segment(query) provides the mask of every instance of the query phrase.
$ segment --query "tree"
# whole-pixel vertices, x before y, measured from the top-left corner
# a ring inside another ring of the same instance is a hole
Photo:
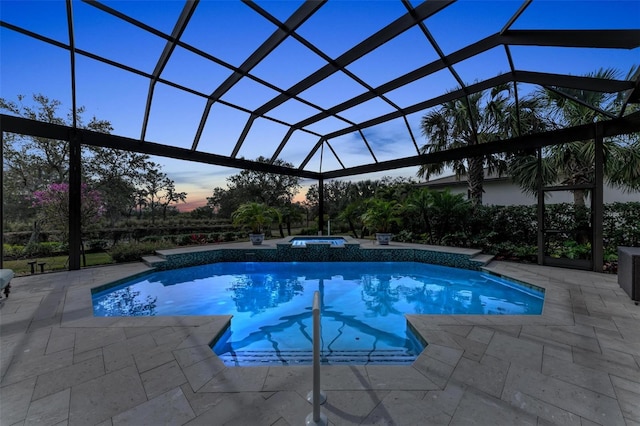
[[[159,169],[154,167],[149,169],[145,175],[143,185],[146,195],[146,200],[145,198],[146,205],[150,212],[152,224],[155,223],[155,218],[156,212],[160,206],[161,194],[166,176]]]
[[[202,206],[194,208],[190,213],[190,216],[194,219],[213,219],[214,217],[214,212],[207,204],[206,206]]]
[[[352,199],[354,192],[353,182],[338,180],[332,180],[324,183],[323,187],[324,209],[323,213],[329,217],[337,217],[342,210]],[[311,207],[311,212],[313,217],[319,217],[319,189],[318,184],[312,184],[308,189],[305,198],[306,204]]]
[[[215,187],[211,197],[207,197],[207,205],[220,216],[227,218],[243,203],[254,202],[263,203],[278,208],[287,208],[292,202],[294,196],[300,191],[300,178],[296,176],[289,176],[250,170],[242,170],[241,172],[227,178],[227,188]],[[293,167],[292,163],[276,160],[273,164],[278,166]],[[264,157],[257,157],[256,162],[268,163],[271,161]]]
[[[290,203],[295,195],[299,192],[300,186],[300,178],[296,176],[290,176],[273,173],[268,173],[251,170],[243,170],[238,174],[231,176],[227,179],[229,189],[239,191],[245,201],[256,201],[265,203],[271,206],[282,206]],[[273,164],[277,166],[290,167],[294,165],[280,160],[276,160]],[[256,162],[268,163],[270,160],[264,157],[257,157]]]
[[[136,188],[133,195],[134,202],[132,207],[137,211],[138,219],[142,218],[143,209],[147,207],[147,195],[148,195],[146,190],[141,188]]]
[[[418,215],[424,223],[425,227],[425,231],[428,235],[428,242],[433,244],[432,228],[431,230],[430,216],[433,205],[433,192],[428,188],[424,187],[416,190],[410,193],[405,209],[410,212]]]
[[[288,235],[291,236],[292,232],[291,227],[293,223],[298,223],[302,221],[305,216],[305,208],[299,203],[291,203],[279,208],[282,221],[278,222],[280,235],[283,239],[285,237],[282,226],[284,223],[286,226]]]
[[[236,211],[234,211],[231,217],[235,226],[247,226],[252,234],[261,234],[268,230],[273,222],[279,223],[281,220],[281,216],[278,210],[263,203],[251,202],[240,205]]]
[[[66,183],[55,183],[50,185],[44,191],[34,191],[32,198],[33,206],[39,208],[39,214],[42,215],[44,221],[52,226],[56,230],[62,230],[68,236],[69,196],[69,185]],[[92,223],[103,215],[104,209],[101,195],[98,191],[90,189],[84,182],[81,186],[81,224],[86,225]]]
[[[401,225],[401,218],[400,214],[402,207],[399,203],[392,201],[388,201],[376,198],[372,198],[366,202],[366,209],[361,218],[364,225],[370,231],[378,233],[390,233],[393,225]]]
[[[152,223],[155,223],[156,212],[161,209],[163,217],[165,221],[167,209],[170,205],[181,201],[185,203],[187,194],[184,192],[176,192],[175,187],[175,183],[163,172],[159,168],[159,164],[151,163],[146,172],[143,178],[144,180],[140,194],[144,194],[144,201],[150,213]]]
[[[67,141],[55,140],[31,136],[23,136],[10,134],[5,140],[4,152],[5,164],[19,174],[26,186],[33,188],[39,184],[43,188],[50,183],[68,181],[69,148]],[[33,98],[34,106],[25,105],[23,101],[26,97],[18,95],[18,103],[0,98],[0,109],[28,119],[63,125],[68,125],[72,120],[71,113],[65,118],[58,116],[58,110],[61,105],[61,101],[50,99],[42,94],[35,94]],[[86,125],[83,118],[85,107],[79,107],[76,112],[76,122],[78,127],[102,133],[110,133],[113,129],[110,122],[92,117]]]
[[[324,197],[324,213],[331,218],[340,216],[341,212],[350,204],[356,202],[361,202],[381,194],[379,192],[396,181],[388,177],[384,177],[380,180],[366,180],[354,182],[339,180],[334,180],[324,183],[323,189]],[[318,185],[314,184],[309,187],[306,196],[306,201],[307,205],[311,206],[314,216],[318,217],[319,198]]]
[[[44,191],[35,191],[32,196],[33,207],[38,208],[38,215],[41,221],[50,225],[53,230],[61,231],[63,234],[62,241],[68,241],[69,229],[69,185],[66,183],[52,183]],[[101,195],[98,191],[90,189],[84,182],[81,186],[81,225],[86,226],[95,222],[104,214],[104,208]],[[86,266],[86,259],[84,256],[84,246],[82,243],[83,261],[84,266]]]
[[[442,191],[436,191],[432,192],[431,214],[432,220],[439,226],[432,228],[438,244],[446,244],[447,237],[453,234],[464,230],[465,223],[469,213],[469,202],[465,200],[463,194],[452,194],[449,189]]]
[[[33,220],[33,229],[30,241],[37,241],[42,221],[30,207],[29,203],[33,194],[37,191],[45,191],[49,185],[68,182],[69,146],[68,141],[63,141],[31,136],[24,136],[5,132],[3,139],[3,176],[5,188],[5,217],[20,221]],[[25,103],[25,96],[19,95],[16,102],[0,97],[0,109],[24,118],[56,124],[65,125],[72,121],[72,114],[61,117],[58,111],[61,105],[60,101],[51,99],[41,94],[34,94],[32,98],[32,106]],[[86,124],[83,118],[86,109],[79,107],[76,112],[77,126],[99,132],[108,133],[112,130],[111,123],[92,117]]]
[[[403,177],[401,176],[393,178],[385,175],[380,181],[376,189],[375,194],[376,198],[381,198],[390,201],[405,202],[414,189],[417,182],[412,178]]]
[[[167,177],[164,181],[164,187],[165,193],[163,198],[160,203],[162,210],[163,220],[166,220],[167,212],[171,207],[175,207],[171,204],[176,204],[180,202],[186,202],[187,192],[177,192],[175,188],[175,184],[172,180]]]
[[[510,99],[511,85],[506,84],[494,87],[490,92],[479,92],[471,94],[464,98],[453,100],[444,104],[438,109],[428,113],[421,119],[422,134],[427,138],[427,143],[420,148],[421,154],[426,154],[499,140],[520,133],[521,129],[531,130],[542,128],[542,122],[537,115],[536,99],[522,99],[517,106]],[[470,198],[474,205],[482,205],[484,171],[485,167],[491,173],[503,174],[507,169],[507,161],[504,154],[490,154],[483,156],[447,161],[440,163],[422,165],[416,175],[429,179],[432,175],[442,173],[446,167],[451,167],[458,178],[467,175]]]
[[[139,186],[143,184],[145,171],[154,165],[148,155],[99,147],[87,147],[86,151],[90,161],[86,161],[84,165],[84,172],[93,182],[93,186],[103,194],[105,209],[105,215],[109,220],[112,226],[124,215],[129,215],[132,209],[137,207],[136,193]]]
[[[350,230],[355,238],[363,238],[363,229],[362,216],[365,210],[365,204],[360,201],[354,201],[346,206],[339,215],[338,218],[339,219],[347,222]],[[360,229],[360,236],[358,233],[357,228]]]
[[[593,92],[575,89],[552,88],[539,90],[536,94],[539,103],[546,113],[546,119],[553,128],[561,128],[597,122],[605,117],[598,110],[616,114],[621,108],[621,95],[601,92]],[[565,185],[574,185],[589,184],[593,182],[595,162],[595,140],[572,142],[543,148],[541,163],[541,177],[543,186],[558,184]],[[640,189],[640,138],[637,133],[633,135],[627,135],[604,139],[604,174],[609,184],[629,189]],[[513,159],[510,164],[510,173],[514,181],[526,192],[536,193],[538,176],[537,157],[533,155],[523,155]],[[602,69],[586,75],[593,78],[616,79],[619,73],[613,69]],[[572,189],[575,206],[584,208],[587,192],[583,189]],[[580,101],[576,102],[568,97],[559,93],[559,91]]]
[[[29,211],[26,201],[36,191],[45,190],[50,184],[67,182],[69,177],[69,143],[65,141],[12,134],[5,134],[3,139],[5,194],[5,217],[25,220],[25,212]],[[142,178],[145,172],[150,166],[149,156],[132,152],[120,151],[109,148],[84,146],[82,150],[82,180],[101,192],[105,213],[112,225],[123,215],[136,206],[135,190],[142,184]],[[70,125],[73,118],[70,112],[66,117],[60,115],[61,102],[40,94],[32,95],[32,102],[28,104],[25,96],[19,95],[16,102],[0,98],[0,109],[21,117],[61,125]],[[79,128],[110,134],[113,129],[109,121],[91,117],[88,121],[83,118],[86,113],[84,106],[76,110],[76,123]]]

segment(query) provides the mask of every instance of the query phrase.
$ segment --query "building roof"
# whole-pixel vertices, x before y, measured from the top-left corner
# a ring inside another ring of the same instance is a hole
[[[425,186],[431,188],[445,187],[458,186],[466,186],[468,182],[468,176],[465,174],[458,177],[454,174],[427,181],[419,184],[419,186]],[[488,169],[484,168],[484,182],[495,181],[506,181],[510,180],[510,176],[505,173],[499,176],[493,173],[489,173]]]

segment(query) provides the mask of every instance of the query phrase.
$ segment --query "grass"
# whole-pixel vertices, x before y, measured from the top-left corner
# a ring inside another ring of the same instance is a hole
[[[68,255],[53,256],[33,257],[16,260],[5,260],[3,263],[3,268],[12,269],[16,276],[31,275],[31,267],[27,262],[35,261],[38,263],[45,263],[44,268],[44,272],[62,271],[68,269]],[[113,264],[115,263],[112,257],[106,252],[100,252],[96,253],[86,253],[86,267]],[[272,239],[276,239],[280,238],[278,230],[272,230]],[[301,228],[292,228],[292,236],[298,235]],[[34,270],[36,274],[40,273],[40,266],[36,264]],[[337,233],[331,235],[348,235],[348,233]],[[236,241],[248,241],[247,237]],[[289,236],[285,230],[285,237]],[[181,247],[177,245],[173,247]]]
[[[35,261],[41,263],[45,262],[44,271],[47,272],[67,270],[68,256],[65,255],[53,256],[33,258],[29,258],[17,260],[5,260],[3,263],[3,268],[12,269],[16,276],[31,274],[31,266],[26,262]],[[111,256],[105,252],[101,252],[99,253],[87,253],[86,255],[87,267],[92,266],[104,265],[113,263]],[[36,273],[40,273],[40,267],[35,264]]]

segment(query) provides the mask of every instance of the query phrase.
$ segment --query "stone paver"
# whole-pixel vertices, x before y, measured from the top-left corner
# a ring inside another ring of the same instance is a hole
[[[488,424],[497,425],[527,425],[532,426],[537,425],[537,419],[535,415],[531,415],[516,408],[501,400],[479,392],[468,391],[464,393],[450,424],[453,425],[474,425],[483,426]]]
[[[70,387],[37,400],[33,400],[29,406],[27,417],[25,421],[25,425],[35,425],[50,424],[55,425],[68,419],[69,412],[68,410],[70,398]]]
[[[151,399],[173,388],[176,388],[188,381],[176,361],[174,360],[170,362],[159,366],[151,370],[146,371],[140,375],[148,398]]]
[[[398,425],[402,424],[413,425],[427,424],[430,425],[447,425],[451,422],[451,417],[445,413],[430,406],[423,401],[420,393],[396,390],[389,392],[380,404],[376,406],[364,420],[363,424]]]
[[[170,425],[181,425],[193,419],[195,415],[186,398],[180,388],[175,388],[129,410],[116,415],[112,418],[113,426],[126,425],[149,426],[154,426],[163,424]],[[166,407],[172,408],[166,411]]]
[[[331,425],[384,424],[407,425],[488,425],[640,425],[640,310],[617,285],[617,276],[578,271],[494,261],[487,269],[546,289],[546,302],[542,316],[455,316],[407,315],[407,319],[429,344],[412,366],[325,366],[322,370],[322,386],[329,400],[322,408]],[[0,309],[0,424],[135,425],[285,425],[302,424],[312,408],[305,398],[311,387],[311,367],[225,367],[207,345],[227,324],[230,317],[93,318],[89,289],[149,269],[141,263],[14,278],[11,296]]]
[[[81,425],[94,424],[108,419],[120,413],[128,410],[147,401],[140,377],[134,367],[127,367],[73,387],[71,389],[69,425]]]
[[[620,407],[616,399],[602,395],[594,390],[589,390],[549,376],[512,364],[504,387],[503,398],[512,403],[519,403],[523,395],[548,406],[553,406],[604,425],[623,425],[624,421]]]

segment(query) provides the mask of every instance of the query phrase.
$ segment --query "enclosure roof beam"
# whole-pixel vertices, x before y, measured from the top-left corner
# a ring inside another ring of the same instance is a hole
[[[634,82],[625,80],[616,80],[606,79],[584,76],[578,76],[559,74],[524,71],[516,70],[514,74],[517,82],[535,84],[542,86],[553,86],[559,88],[567,88],[597,92],[614,93],[625,91],[634,87]]]
[[[199,0],[188,0],[185,4],[171,34],[171,39],[167,41],[163,50],[157,62],[153,72],[149,84],[148,94],[143,119],[140,141],[144,141],[148,124],[155,85],[169,60],[176,46],[176,41],[180,38],[196,8]]]
[[[275,97],[260,107],[255,111],[257,115],[262,115],[287,101],[291,96],[296,95],[313,86],[338,71],[339,67],[345,67],[407,30],[416,24],[416,19],[423,20],[433,15],[453,2],[447,1],[429,1],[421,4],[415,8],[415,18],[409,13],[407,13],[361,42],[341,55],[335,60],[335,64],[329,63],[296,84],[286,91],[286,93]]]
[[[340,130],[326,135],[327,140],[333,138],[354,132],[358,130],[386,122],[400,117],[404,115],[410,114],[451,101],[465,97],[466,92],[462,88],[454,91],[450,92],[403,109],[402,111],[395,111],[361,123],[359,125],[346,128]],[[467,86],[466,90],[470,94],[480,91],[485,90],[500,84],[504,84],[513,80],[510,74],[503,74],[475,84]]]
[[[593,139],[596,131],[594,124],[589,124],[497,141],[428,154],[419,155],[323,173],[314,172],[241,159],[235,159],[220,155],[197,152],[187,149],[148,142],[141,144],[138,140],[81,129],[74,129],[68,126],[42,122],[19,117],[0,114],[0,131],[59,140],[69,140],[73,131],[77,132],[83,144],[161,156],[188,161],[193,161],[220,166],[296,176],[313,179],[329,179],[408,167],[503,152],[514,152],[570,142]],[[596,123],[603,128],[603,137],[609,137],[636,132],[640,132],[640,111],[623,117]]]
[[[610,47],[629,49],[640,45],[640,31],[634,30],[595,30],[596,36],[590,36],[591,30],[544,30],[544,34],[537,34],[541,31],[529,30],[521,34],[521,30],[507,30],[503,34],[497,33],[462,48],[446,56],[407,73],[375,88],[375,93],[383,94],[399,88],[443,69],[501,45],[526,45],[576,47],[586,47],[579,41],[581,36],[590,39],[601,37],[596,45],[587,47]],[[295,124],[299,129],[309,125],[369,100],[375,96],[373,92],[366,92]],[[556,32],[563,42],[552,40]],[[635,38],[635,45],[628,40]],[[621,36],[622,42],[616,38]],[[549,74],[554,76],[559,74]]]
[[[506,30],[499,36],[501,44],[526,46],[525,45],[556,47],[602,48],[613,49],[633,49],[640,46],[640,30],[625,30]]]
[[[197,149],[200,139],[213,104],[217,101],[245,76],[275,49],[294,31],[318,10],[327,0],[320,1],[308,1],[302,4],[281,27],[280,27],[266,40],[223,82],[212,92],[207,101],[192,145],[193,150]],[[248,6],[262,14],[266,13],[256,5],[250,2],[245,2]]]
[[[635,83],[630,81],[601,79],[597,78],[544,73],[519,71],[512,73],[506,73],[465,87],[469,94],[481,91],[513,81],[514,77],[516,82],[536,84],[543,86],[552,86],[612,93],[621,92],[635,87]],[[397,111],[363,122],[356,126],[348,127],[326,135],[327,140],[398,118],[405,114],[411,114],[464,97],[466,93],[462,88],[403,109],[402,111]]]
[[[545,89],[555,93],[567,99],[583,106],[593,111],[605,116],[610,119],[616,118],[616,115],[602,109],[582,100],[577,97],[551,86],[546,86]]]
[[[201,152],[183,148],[150,142],[141,143],[136,139],[96,132],[85,129],[76,129],[66,126],[32,120],[21,117],[0,114],[0,131],[38,137],[62,140],[70,140],[73,130],[77,133],[83,145],[102,147],[176,159],[239,169],[243,169],[313,179],[320,179],[320,173],[264,163],[242,159],[230,158],[226,156]]]
[[[322,174],[324,179],[330,179],[409,167],[436,163],[491,154],[515,152],[576,141],[584,141],[594,139],[596,132],[596,126],[602,126],[604,137],[609,137],[636,132],[640,132],[640,111],[621,118],[578,126],[535,134],[521,136],[514,138],[442,151],[386,161],[375,164],[366,165],[328,172]]]

